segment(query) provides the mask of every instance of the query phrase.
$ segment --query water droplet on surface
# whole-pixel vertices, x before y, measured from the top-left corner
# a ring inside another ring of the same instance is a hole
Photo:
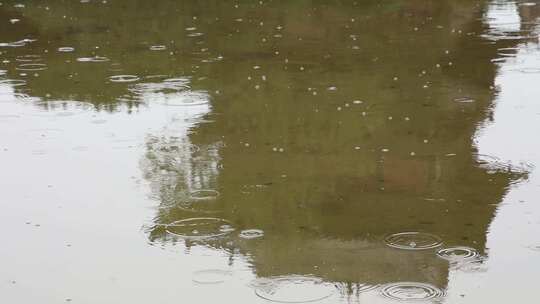
[[[432,234],[420,232],[405,232],[401,233],[398,233],[387,236],[384,240],[386,244],[390,247],[399,249],[410,250],[419,250],[430,249],[438,247],[442,245],[442,240],[437,236]]]
[[[386,298],[399,301],[420,301],[433,300],[441,298],[445,296],[444,291],[430,284],[414,282],[398,282],[384,285],[381,289],[381,295]]]
[[[282,276],[266,278],[256,280],[253,284],[255,288],[255,294],[261,298],[269,301],[281,303],[303,303],[319,301],[327,298],[335,294],[336,288],[333,284],[325,282],[319,278],[308,276],[291,275],[289,276]]]

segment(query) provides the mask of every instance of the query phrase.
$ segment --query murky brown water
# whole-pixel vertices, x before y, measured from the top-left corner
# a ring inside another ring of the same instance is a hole
[[[540,42],[540,2],[536,1],[294,1],[93,1],[0,1],[0,294],[0,303],[302,303],[396,303],[400,301],[444,303],[536,303],[540,270],[540,179],[536,168],[540,165]]]

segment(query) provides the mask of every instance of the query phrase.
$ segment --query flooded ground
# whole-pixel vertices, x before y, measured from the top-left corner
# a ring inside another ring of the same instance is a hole
[[[401,301],[436,303],[536,303],[540,270],[540,145],[537,134],[540,129],[540,1],[393,0],[383,1],[124,1],[0,0],[0,295],[0,303],[397,303]]]

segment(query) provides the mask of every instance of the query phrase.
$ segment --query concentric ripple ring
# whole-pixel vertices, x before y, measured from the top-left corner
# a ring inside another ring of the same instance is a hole
[[[164,226],[167,233],[178,237],[189,239],[204,239],[220,237],[228,234],[235,230],[230,222],[224,219],[216,218],[204,218],[191,218],[179,220],[171,223]]]
[[[282,276],[259,279],[255,284],[256,288],[254,293],[259,297],[266,300],[279,303],[304,303],[320,301],[333,295],[337,288],[333,284],[326,282],[319,278],[310,276],[291,275],[289,276]]]
[[[443,242],[441,238],[435,235],[427,233],[421,232],[401,232],[403,233],[398,233],[387,236],[384,240],[387,245],[394,248],[408,250],[422,250],[435,248],[441,246]]]
[[[382,296],[389,299],[400,301],[424,301],[436,299],[444,297],[445,295],[444,291],[430,284],[425,283],[411,282],[397,282],[384,285],[380,291]]]
[[[480,254],[473,248],[462,246],[454,247],[443,248],[437,251],[437,256],[441,258],[449,261],[454,262],[472,259],[477,257]]]

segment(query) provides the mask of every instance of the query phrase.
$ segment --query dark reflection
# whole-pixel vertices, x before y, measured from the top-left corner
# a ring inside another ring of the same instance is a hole
[[[524,177],[520,170],[475,153],[473,139],[479,124],[489,118],[495,89],[492,84],[497,70],[490,60],[496,58],[498,48],[515,45],[514,40],[492,44],[477,35],[484,31],[483,7],[472,3],[434,2],[427,6],[396,2],[392,5],[362,5],[362,9],[344,5],[316,5],[269,12],[278,15],[261,19],[281,28],[270,33],[246,28],[222,52],[224,59],[217,74],[228,76],[207,84],[210,91],[220,90],[221,94],[213,96],[213,123],[197,125],[188,138],[201,150],[189,153],[188,161],[171,165],[164,159],[185,154],[161,152],[170,145],[167,139],[149,143],[148,154],[144,169],[151,181],[161,180],[158,192],[162,203],[149,239],[159,242],[179,240],[162,226],[180,219],[206,217],[228,219],[237,230],[224,240],[206,240],[207,244],[239,250],[251,257],[256,273],[263,277],[312,274],[330,281],[343,283],[343,290],[352,293],[366,284],[373,285],[396,281],[418,281],[446,287],[448,264],[435,256],[433,250],[409,252],[388,248],[383,240],[388,234],[407,231],[423,231],[439,236],[446,246],[467,246],[486,256],[485,236],[496,206],[512,183]],[[190,197],[190,193],[201,189],[219,190],[219,197],[201,201]],[[236,235],[244,229],[260,229],[265,233],[262,238],[247,240]],[[190,227],[181,229],[189,244],[194,238]],[[194,185],[193,180],[208,181]],[[265,37],[272,43],[260,42]],[[271,38],[279,32],[279,39]]]
[[[121,1],[80,3],[52,2],[19,10],[6,4],[0,10],[0,15],[21,14],[18,33],[0,27],[0,42],[37,39],[23,46],[1,48],[9,78],[26,78],[29,84],[17,89],[42,98],[46,107],[59,99],[85,100],[110,110],[119,104],[159,106],[185,106],[185,116],[165,132],[148,136],[146,153],[140,165],[151,184],[153,197],[161,203],[148,233],[151,242],[200,242],[249,256],[257,276],[312,275],[340,284],[351,294],[362,284],[372,285],[398,281],[418,281],[445,287],[449,263],[435,256],[434,250],[418,251],[399,250],[384,245],[385,235],[416,230],[436,235],[448,246],[467,246],[486,256],[485,236],[497,205],[513,183],[525,177],[525,171],[477,154],[473,140],[479,126],[490,118],[492,102],[497,91],[494,85],[499,48],[513,48],[518,41],[531,38],[521,34],[513,39],[497,39],[484,18],[490,3],[483,1],[394,1],[325,1],[225,3],[221,1]],[[38,54],[48,69],[22,76],[17,56]],[[164,225],[191,218],[203,221],[200,226],[168,226]],[[258,229],[265,235],[255,238],[238,237],[244,229]],[[133,82],[113,82],[111,75],[134,75]],[[535,14],[530,8],[520,7],[520,15]],[[218,233],[224,238],[205,240],[204,236]],[[74,47],[74,52],[57,51],[63,47]],[[227,220],[229,224],[211,222],[214,218]]]

